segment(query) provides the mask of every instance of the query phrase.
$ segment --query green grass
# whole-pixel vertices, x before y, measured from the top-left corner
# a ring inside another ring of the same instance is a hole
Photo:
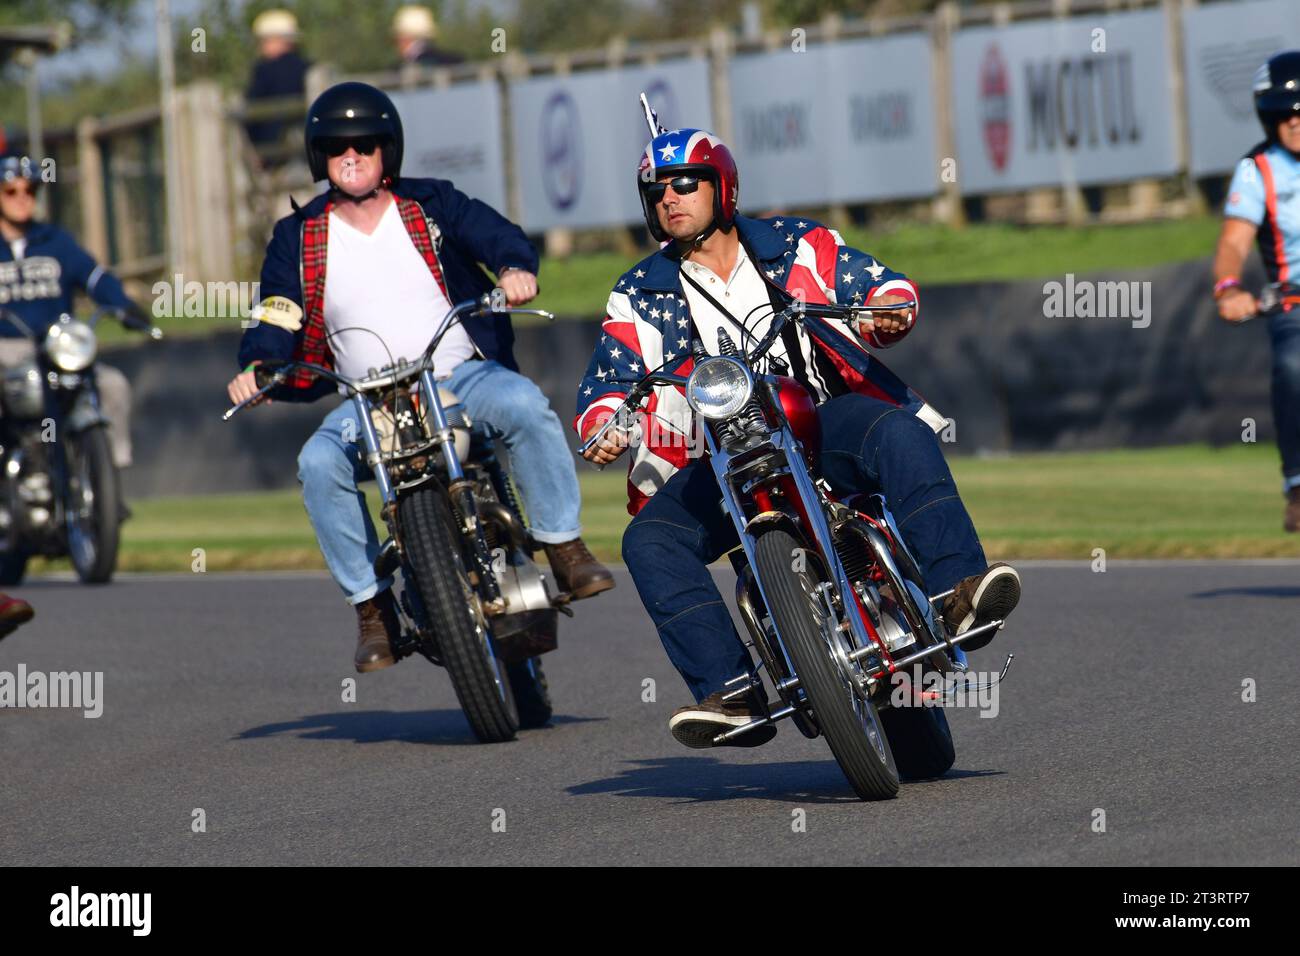
[[[1276,450],[1266,445],[1246,445],[1217,449],[1198,446],[1088,453],[1023,455],[991,459],[954,458],[956,479],[990,558],[1058,558],[1091,560],[1093,549],[1104,548],[1107,558],[1191,558],[1300,557],[1300,537],[1281,532],[1282,500]],[[296,489],[272,492],[133,501],[134,518],[125,525],[121,568],[142,571],[191,571],[195,548],[202,548],[208,571],[323,568],[323,563]],[[599,473],[584,467],[580,472],[583,489],[585,538],[602,559],[618,561],[621,534],[629,518],[625,509],[625,476],[620,465]],[[33,570],[55,566],[34,561]]]
[[[845,240],[917,279],[924,286],[962,282],[1022,279],[1146,267],[1210,256],[1221,221],[1212,216],[1142,224],[1069,227],[980,224],[958,230],[936,225],[911,224],[880,231],[845,229]],[[646,250],[631,256],[605,252],[543,259],[539,279],[541,293],[533,305],[566,318],[590,318],[603,315],[609,291],[619,275],[650,252]],[[208,335],[218,330],[239,330],[239,319],[178,317],[155,320],[168,337]],[[99,326],[101,344],[145,341],[140,335],[123,330],[118,322],[105,321]]]

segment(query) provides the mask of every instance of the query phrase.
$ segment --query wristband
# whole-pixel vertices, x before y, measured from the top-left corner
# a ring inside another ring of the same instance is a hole
[[[1230,277],[1219,280],[1215,285],[1213,291],[1213,296],[1216,301],[1222,297],[1228,291],[1233,288],[1241,288],[1241,281],[1236,277]]]

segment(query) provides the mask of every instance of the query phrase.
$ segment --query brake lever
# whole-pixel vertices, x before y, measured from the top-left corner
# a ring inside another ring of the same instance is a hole
[[[253,395],[228,409],[222,416],[222,422],[228,421],[236,414],[266,395],[272,390],[284,382],[288,374],[286,370],[277,370],[271,374],[271,379]]]

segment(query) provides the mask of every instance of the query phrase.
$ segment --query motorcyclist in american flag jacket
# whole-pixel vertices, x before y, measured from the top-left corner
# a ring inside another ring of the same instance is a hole
[[[699,129],[680,129],[660,134],[649,143],[639,162],[638,184],[648,229],[664,246],[620,277],[609,298],[603,331],[579,388],[575,428],[584,441],[595,435],[646,369],[689,372],[694,338],[711,354],[718,354],[718,327],[742,342],[742,323],[761,339],[772,311],[798,296],[810,303],[906,303],[918,297],[913,281],[844,242],[837,232],[804,217],[754,219],[737,215],[738,173],[731,152],[716,136]],[[941,610],[955,633],[1008,614],[1020,599],[1018,573],[1004,562],[989,566],[934,433],[945,420],[867,350],[892,346],[908,334],[917,319],[915,310],[902,308],[836,327],[842,339],[829,348],[792,323],[773,351],[816,398],[823,432],[821,472],[838,493],[882,492],[918,560],[930,594],[955,589]],[[680,389],[656,387],[639,437],[612,430],[586,456],[604,465],[634,446],[629,465],[629,511],[635,516],[623,536],[622,554],[660,638],[697,702],[674,712],[669,729],[686,746],[710,746],[713,735],[752,721],[766,706],[757,698],[722,702],[724,682],[753,667],[706,565],[738,545],[732,520],[719,508],[720,494],[709,466],[693,453],[689,408]],[[754,746],[769,741],[777,729],[769,725],[736,738],[737,746]],[[962,645],[967,651],[986,644],[992,635]]]

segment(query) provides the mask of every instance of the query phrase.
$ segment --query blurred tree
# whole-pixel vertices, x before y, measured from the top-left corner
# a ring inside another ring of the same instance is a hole
[[[130,12],[138,0],[6,0],[0,7],[0,25],[30,25],[48,23],[62,19],[71,20],[76,27],[100,27],[109,22],[123,24],[129,20]]]

